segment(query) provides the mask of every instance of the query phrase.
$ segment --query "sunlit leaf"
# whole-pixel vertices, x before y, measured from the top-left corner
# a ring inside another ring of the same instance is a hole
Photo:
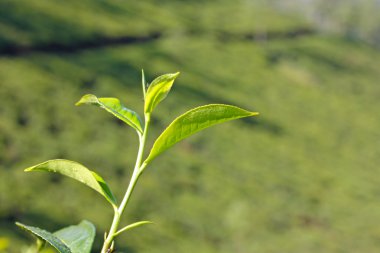
[[[170,90],[172,86],[174,81],[179,74],[179,72],[172,74],[166,74],[158,77],[150,84],[146,93],[145,101],[145,105],[144,112],[147,113],[151,113],[158,104],[166,97]]]
[[[144,161],[147,163],[166,150],[178,142],[188,137],[193,134],[211,126],[228,121],[245,117],[258,115],[258,112],[250,112],[235,106],[220,104],[211,104],[195,108],[185,113],[174,120],[163,132],[157,139],[154,144],[147,159]]]
[[[142,68],[142,87],[144,99],[145,100],[147,85],[145,76],[144,71]]]
[[[35,171],[45,171],[59,173],[72,178],[90,187],[98,192],[106,198],[113,206],[116,205],[116,200],[110,189],[104,180],[99,175],[83,166],[83,165],[73,161],[61,159],[54,160],[50,160],[34,166],[25,169],[26,172]]]
[[[57,250],[61,253],[74,253],[63,241],[53,234],[45,230],[41,229],[37,227],[29,226],[16,222],[16,225],[23,229],[24,230],[38,237],[38,238],[47,242]]]
[[[118,118],[123,121],[136,130],[142,134],[142,129],[141,122],[140,118],[136,112],[127,108],[123,105],[121,103],[118,98],[99,98],[91,94],[87,94],[82,97],[76,104],[77,106],[85,104],[95,105],[100,107],[104,109]]]
[[[72,253],[90,253],[95,236],[96,231],[95,226],[90,222],[85,220],[77,225],[70,226],[57,231],[53,234],[57,237],[63,242],[70,248]]]

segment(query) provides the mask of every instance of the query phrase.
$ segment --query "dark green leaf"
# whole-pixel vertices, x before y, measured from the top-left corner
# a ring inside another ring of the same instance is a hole
[[[61,253],[74,253],[63,241],[53,234],[45,230],[35,227],[29,226],[16,222],[16,225],[23,229],[24,230],[38,237],[38,238],[47,242]]]
[[[45,171],[59,173],[72,178],[79,181],[84,184],[90,187],[98,192],[102,195],[114,206],[116,205],[116,200],[110,189],[104,180],[99,175],[92,171],[88,169],[84,166],[76,162],[62,159],[57,159],[55,160],[50,160],[34,166],[25,169],[26,172],[35,171]]]
[[[98,98],[94,95],[90,94],[86,94],[75,104],[78,106],[84,104],[89,104],[98,106],[104,109],[115,116],[129,125],[142,134],[142,129],[141,122],[140,118],[137,113],[127,108],[120,103],[119,99],[115,98]]]
[[[240,118],[258,115],[259,113],[247,111],[235,106],[220,104],[211,104],[192,109],[177,118],[170,124],[156,140],[152,148],[148,157],[145,162],[147,163],[166,150],[178,142],[188,137],[193,134],[211,126],[228,121]]]

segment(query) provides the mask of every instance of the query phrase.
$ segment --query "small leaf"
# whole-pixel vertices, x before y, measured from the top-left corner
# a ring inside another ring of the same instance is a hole
[[[161,101],[165,99],[165,98],[169,92],[172,86],[174,81],[179,74],[179,72],[172,74],[166,74],[158,77],[150,84],[146,93],[145,102],[144,112],[147,113],[151,113],[154,109]]]
[[[138,221],[140,222],[136,222],[126,226],[115,233],[115,236],[117,236],[122,233],[131,229],[147,224],[151,224],[154,222],[148,221]]]
[[[120,103],[119,99],[115,98],[99,98],[91,94],[87,94],[82,97],[76,104],[77,106],[85,104],[89,104],[98,106],[104,109],[118,118],[123,121],[136,130],[142,134],[142,126],[140,118],[138,114],[132,110],[129,109]]]
[[[57,237],[63,242],[71,249],[72,253],[90,253],[95,236],[96,231],[95,226],[90,222],[85,220],[77,225],[70,226],[57,231],[52,233]]]
[[[144,161],[147,163],[166,150],[178,142],[188,137],[193,134],[211,126],[228,121],[240,118],[258,115],[258,112],[250,112],[235,106],[220,104],[211,104],[195,108],[183,114],[174,120],[162,133],[157,139],[154,144],[147,159]]]
[[[35,227],[29,226],[16,222],[17,223],[15,224],[24,230],[38,237],[38,238],[47,242],[61,253],[74,253],[63,241],[53,234],[45,230]]]
[[[76,162],[62,159],[57,159],[55,160],[50,160],[34,166],[25,169],[26,172],[35,171],[45,171],[59,173],[72,178],[79,181],[84,184],[90,187],[98,192],[102,195],[114,206],[116,205],[116,200],[109,187],[103,179],[103,178],[94,172],[88,169],[84,166]]]
[[[145,100],[146,92],[147,85],[145,77],[144,71],[142,68],[142,87],[144,100]]]

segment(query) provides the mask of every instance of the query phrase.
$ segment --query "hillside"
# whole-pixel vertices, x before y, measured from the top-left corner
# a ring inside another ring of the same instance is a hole
[[[142,103],[140,72],[143,67],[149,81],[160,74],[177,71],[182,72],[170,95],[157,109],[149,139],[150,143],[178,114],[196,106],[209,103],[229,103],[260,112],[259,118],[227,123],[190,138],[174,147],[148,168],[137,188],[124,222],[141,219],[155,221],[154,225],[143,227],[122,236],[117,246],[120,252],[199,252],[204,253],[245,252],[300,252],[378,252],[380,238],[379,171],[380,156],[379,131],[380,85],[380,52],[364,43],[349,41],[337,35],[320,33],[300,15],[281,13],[270,7],[244,1],[232,4],[227,1],[216,3],[197,1],[191,5],[180,1],[163,1],[159,7],[152,0],[125,5],[120,1],[68,1],[64,4],[47,1],[1,1],[0,7],[0,251],[8,253],[18,252],[32,241],[13,225],[16,220],[54,230],[64,225],[73,224],[85,218],[97,224],[99,241],[112,218],[106,203],[93,192],[74,182],[55,175],[22,173],[24,168],[52,158],[64,158],[78,161],[103,175],[120,200],[133,166],[137,140],[133,132],[122,124],[97,108],[75,107],[75,102],[85,93],[118,97],[126,105],[141,113]]]

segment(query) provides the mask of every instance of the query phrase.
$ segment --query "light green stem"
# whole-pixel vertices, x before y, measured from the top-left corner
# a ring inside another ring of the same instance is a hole
[[[117,232],[121,217],[130,199],[132,193],[134,189],[140,175],[145,168],[147,164],[142,162],[143,155],[150,121],[150,114],[145,114],[145,124],[144,131],[142,135],[138,133],[139,135],[139,148],[135,165],[132,176],[130,180],[129,184],[123,199],[119,207],[114,207],[114,216],[112,224],[108,234],[107,235],[105,240],[103,246],[101,253],[108,253],[112,245],[114,239],[117,234]]]

